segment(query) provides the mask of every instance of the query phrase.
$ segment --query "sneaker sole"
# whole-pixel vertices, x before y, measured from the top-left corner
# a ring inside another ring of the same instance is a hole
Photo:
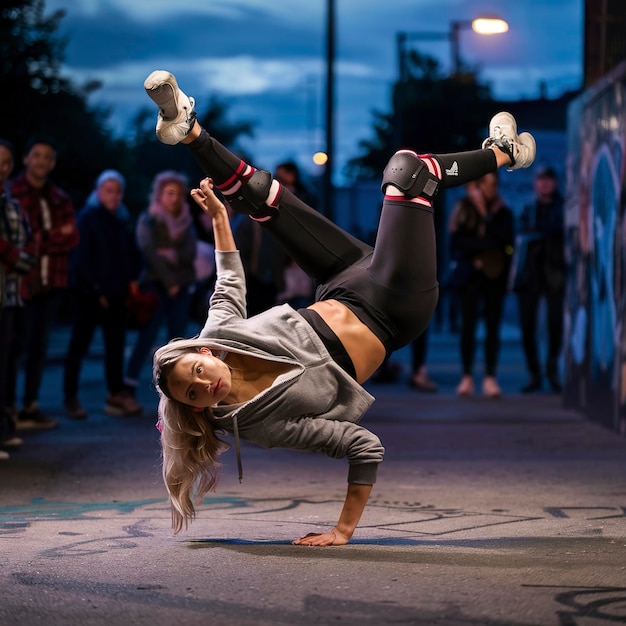
[[[157,70],[150,74],[144,83],[144,88],[149,97],[155,102],[159,108],[164,121],[173,121],[177,118],[179,113],[177,99],[178,86],[175,78],[171,73],[161,70]]]

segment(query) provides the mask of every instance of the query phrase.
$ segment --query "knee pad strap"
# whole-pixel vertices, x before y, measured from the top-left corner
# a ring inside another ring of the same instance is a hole
[[[250,215],[254,217],[260,214],[264,214],[265,210],[268,208],[265,203],[269,194],[272,182],[272,176],[269,171],[261,170],[256,170],[247,182],[243,183],[239,189],[233,194],[226,197],[229,203],[235,212]]]
[[[384,194],[386,185],[391,184],[410,197],[422,197],[428,200],[433,200],[438,190],[440,181],[437,177],[431,174],[423,162],[415,153],[407,151],[399,151],[392,156],[384,170],[381,188]]]

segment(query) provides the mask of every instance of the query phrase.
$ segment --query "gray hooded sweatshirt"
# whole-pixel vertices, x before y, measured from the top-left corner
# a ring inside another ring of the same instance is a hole
[[[347,458],[349,464],[348,483],[375,484],[378,465],[383,459],[384,449],[378,437],[357,423],[375,399],[336,363],[312,327],[290,305],[277,306],[250,318],[246,318],[244,271],[238,251],[216,251],[217,281],[210,302],[208,318],[199,336],[207,339],[212,352],[235,352],[286,365],[290,368],[275,379],[272,385],[247,402],[234,405],[219,405],[212,407],[212,424],[234,434],[238,448],[238,436],[266,448],[274,447],[324,453],[333,458]]]

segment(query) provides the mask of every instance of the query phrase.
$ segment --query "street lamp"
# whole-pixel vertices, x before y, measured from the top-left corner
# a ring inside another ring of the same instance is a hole
[[[460,33],[462,29],[471,29],[478,34],[485,35],[497,34],[507,32],[509,27],[507,22],[499,17],[491,16],[483,16],[472,20],[459,20],[451,21],[449,32],[433,32],[429,31],[407,32],[398,32],[396,36],[399,82],[405,82],[408,77],[408,70],[406,56],[406,41],[411,40],[449,40],[451,45],[453,75],[459,75],[462,65],[460,50]]]
[[[324,213],[331,221],[334,217],[334,191],[332,177],[334,162],[334,83],[335,39],[335,0],[326,0],[326,85],[325,108],[325,149],[326,159],[322,182],[322,194]]]

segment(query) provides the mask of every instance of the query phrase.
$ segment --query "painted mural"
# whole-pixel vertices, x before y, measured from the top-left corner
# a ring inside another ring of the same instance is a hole
[[[568,111],[568,154],[566,196],[566,239],[568,267],[568,277],[565,318],[565,401],[567,406],[584,411],[590,418],[626,434],[626,288],[624,277],[626,270],[626,183],[624,154],[626,146],[626,62],[572,103]]]

